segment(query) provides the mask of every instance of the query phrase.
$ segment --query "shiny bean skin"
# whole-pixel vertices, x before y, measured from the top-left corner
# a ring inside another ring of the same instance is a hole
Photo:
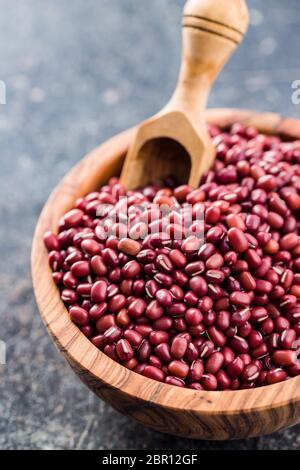
[[[267,372],[266,377],[266,383],[270,385],[284,381],[287,377],[287,373],[282,369],[281,368],[277,368]]]
[[[215,376],[215,375],[209,373],[204,375],[203,375],[201,379],[201,384],[205,390],[209,391],[213,391],[217,389],[217,384],[218,386],[217,379]]]
[[[157,356],[158,356],[160,360],[166,363],[168,363],[172,361],[172,358],[169,344],[167,343],[159,343],[155,348],[155,352]]]
[[[76,200],[74,206],[60,220],[54,232],[46,232],[44,236],[52,277],[69,312],[70,318],[77,325],[81,333],[110,358],[130,370],[169,385],[207,391],[248,389],[278,383],[300,375],[297,343],[300,338],[300,239],[299,233],[300,187],[300,154],[298,142],[282,142],[278,136],[265,136],[253,128],[236,123],[227,131],[222,131],[216,126],[208,126],[216,149],[216,158],[212,168],[203,174],[199,187],[195,189],[185,184],[177,188],[175,178],[169,177],[135,190],[127,191],[115,176],[103,186]]]
[[[69,309],[70,316],[71,318],[77,325],[84,326],[88,325],[89,321],[89,316],[88,312],[84,309],[80,307],[76,306],[74,306]]]
[[[190,380],[195,381],[199,381],[202,377],[204,373],[204,366],[201,360],[196,360],[194,361],[193,361],[190,367],[189,374],[188,376]]]
[[[143,340],[143,336],[141,334],[134,330],[128,330],[130,329],[124,331],[124,338],[129,342],[132,347],[137,348],[140,346]]]
[[[244,364],[242,360],[238,357],[234,359],[234,361],[227,365],[227,372],[231,379],[236,378],[241,374],[244,369]]]
[[[154,331],[150,333],[149,337],[150,343],[154,346],[156,346],[160,344],[161,343],[167,343],[169,340],[169,335],[166,331],[162,330],[160,331]]]
[[[189,372],[189,366],[183,362],[182,362],[178,360],[174,360],[169,363],[168,368],[169,372],[174,376],[181,379],[185,379],[187,376]]]
[[[205,367],[206,372],[214,374],[220,370],[222,366],[224,361],[224,357],[222,353],[220,352],[214,352],[214,353],[210,355],[206,362]]]
[[[275,350],[272,355],[272,359],[275,364],[279,366],[284,366],[288,367],[289,366],[293,366],[297,361],[297,353],[296,351],[288,350]]]
[[[164,372],[160,369],[156,367],[149,365],[147,366],[146,366],[143,372],[143,374],[144,376],[157,381],[162,382],[164,381],[165,377],[165,376]]]
[[[185,338],[178,336],[172,340],[171,346],[171,350],[170,351],[172,356],[176,359],[182,359],[184,356],[186,352],[188,344],[188,342]],[[151,340],[151,334],[150,336],[150,342]]]

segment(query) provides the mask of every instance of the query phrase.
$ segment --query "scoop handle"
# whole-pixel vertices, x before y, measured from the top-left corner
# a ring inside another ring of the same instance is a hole
[[[177,86],[170,104],[174,108],[185,110],[193,114],[195,119],[204,119],[204,113],[212,84],[243,38],[248,28],[249,18],[247,6],[244,0],[188,0],[183,11],[183,47],[181,67]]]

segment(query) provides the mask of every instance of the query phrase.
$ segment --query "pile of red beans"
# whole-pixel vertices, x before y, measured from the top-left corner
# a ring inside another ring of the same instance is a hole
[[[155,183],[139,190],[126,192],[115,177],[98,191],[77,200],[75,207],[61,219],[58,236],[49,232],[44,236],[55,283],[59,286],[62,299],[68,309],[71,318],[94,345],[115,361],[144,376],[170,385],[208,391],[246,389],[280,382],[300,374],[300,239],[298,235],[300,222],[300,142],[282,142],[279,137],[262,135],[256,129],[236,124],[226,133],[215,127],[209,127],[217,152],[214,167],[204,175],[199,188],[194,190],[186,185],[176,186],[172,177],[160,185]],[[173,235],[182,229],[181,217],[174,207],[184,207],[191,204],[193,214],[202,209],[204,214],[203,235],[198,235],[199,221],[194,219],[182,240]],[[126,198],[131,228],[127,237],[121,236],[128,221],[120,216],[111,227],[109,215],[117,209],[120,198]],[[163,224],[163,214],[159,208],[162,204],[170,209],[168,224]],[[142,237],[150,219],[155,233]],[[142,203],[147,210],[130,212],[130,208]],[[115,235],[107,237],[108,228],[113,228]]]

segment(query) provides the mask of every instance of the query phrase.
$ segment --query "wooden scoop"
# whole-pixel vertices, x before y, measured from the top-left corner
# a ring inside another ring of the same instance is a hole
[[[138,126],[135,137],[126,157],[121,176],[121,181],[128,190],[143,186],[152,181],[174,175],[179,183],[187,183],[193,187],[197,187],[202,175],[211,165],[215,156],[215,151],[206,130],[205,111],[210,90],[214,81],[227,61],[242,40],[247,29],[249,20],[247,7],[244,0],[188,0],[185,6],[183,14],[183,48],[181,69],[178,82],[174,93],[168,104],[157,114]]]

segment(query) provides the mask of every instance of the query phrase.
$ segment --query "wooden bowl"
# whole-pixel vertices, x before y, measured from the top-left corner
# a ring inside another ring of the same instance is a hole
[[[250,390],[211,392],[182,389],[152,380],[128,370],[102,353],[87,339],[70,319],[67,310],[61,300],[59,292],[52,279],[42,238],[45,231],[50,230],[56,231],[60,217],[73,206],[75,199],[97,188],[104,183],[112,176],[119,175],[125,155],[133,135],[133,131],[129,130],[113,138],[91,152],[71,170],[54,191],[48,200],[40,216],[34,236],[32,252],[32,271],[35,294],[42,318],[51,336],[62,353],[83,382],[100,397],[119,411],[133,418],[140,423],[159,431],[190,438],[219,440],[245,438],[273,432],[300,422],[300,376],[284,382]],[[254,126],[266,133],[280,135],[286,139],[300,139],[300,121],[283,118],[275,114],[225,109],[212,110],[207,113],[207,121],[225,128],[237,121]]]

